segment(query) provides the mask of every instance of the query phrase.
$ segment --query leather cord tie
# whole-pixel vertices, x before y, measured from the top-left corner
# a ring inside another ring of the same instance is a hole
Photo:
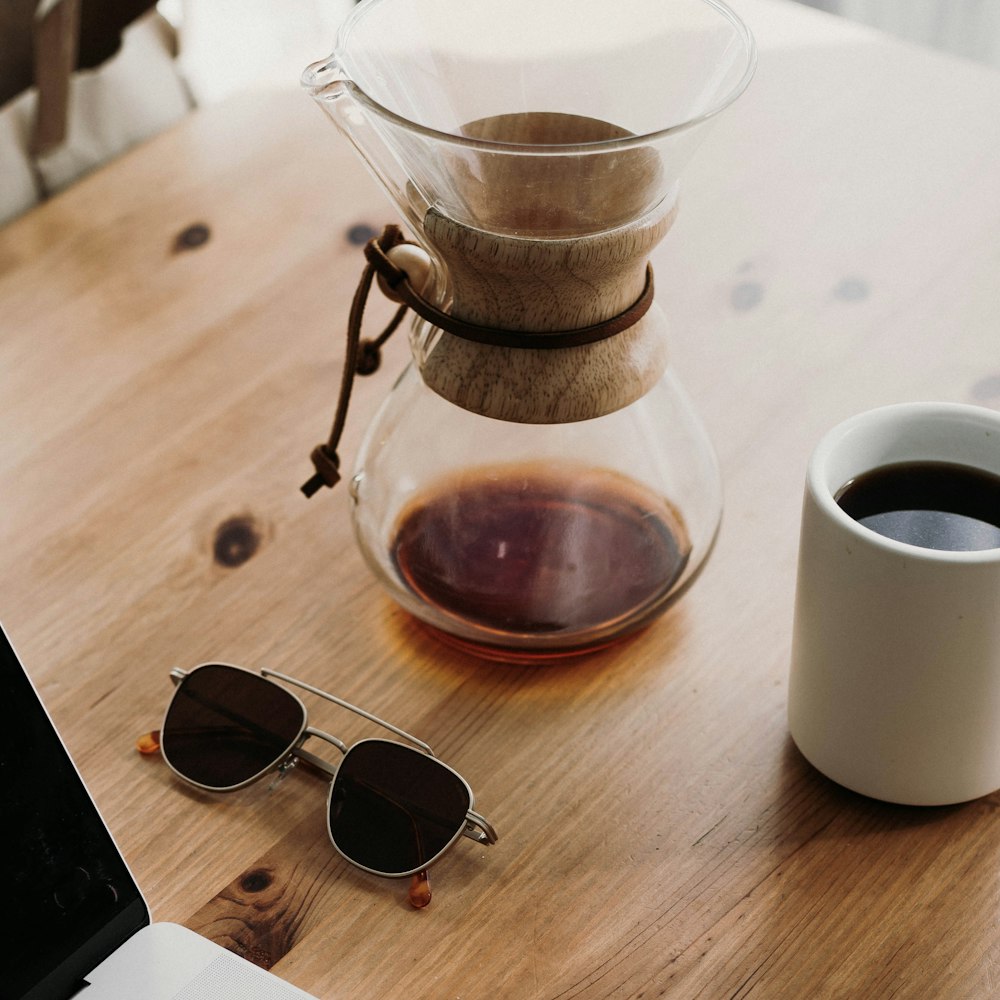
[[[355,374],[368,375],[377,370],[381,359],[380,349],[400,324],[408,308],[434,326],[450,334],[478,344],[519,349],[563,349],[596,343],[629,329],[645,315],[654,300],[653,268],[647,264],[645,286],[640,296],[628,309],[602,322],[568,331],[536,332],[504,330],[467,323],[441,311],[421,297],[413,288],[405,271],[392,262],[388,254],[394,247],[408,242],[397,225],[388,224],[380,236],[369,240],[364,249],[366,265],[352,302],[348,323],[346,352],[337,407],[328,440],[312,450],[311,458],[316,473],[300,488],[306,497],[312,497],[322,486],[333,487],[340,480],[338,446],[343,431]],[[376,274],[380,276],[401,305],[385,329],[374,339],[361,339],[361,328],[365,305]]]
[[[373,340],[361,340],[361,328],[365,306],[376,269],[369,263],[365,268],[352,302],[348,323],[346,352],[337,406],[328,441],[314,448],[310,456],[316,472],[300,489],[307,498],[313,496],[322,486],[334,487],[341,477],[339,471],[340,461],[336,450],[344,428],[355,373],[366,375],[376,371],[381,363],[380,348],[402,321],[407,309],[407,305],[401,305],[382,333]],[[369,241],[369,247],[373,244],[379,247],[383,254],[394,246],[405,241],[398,226],[390,225],[385,227],[382,235]]]
[[[480,344],[517,349],[562,349],[590,344],[606,339],[624,331],[637,323],[649,309],[655,296],[652,266],[647,264],[645,286],[639,298],[626,310],[608,319],[586,327],[565,331],[540,332],[502,329],[481,326],[463,321],[438,309],[419,295],[410,284],[407,274],[390,259],[380,240],[371,240],[365,247],[365,257],[392,290],[396,298],[434,326],[457,337]],[[392,246],[408,242],[400,236]],[[398,233],[398,227],[387,225],[385,233],[392,229]]]

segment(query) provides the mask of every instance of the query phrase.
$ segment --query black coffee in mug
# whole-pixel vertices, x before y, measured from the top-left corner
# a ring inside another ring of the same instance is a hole
[[[864,526],[888,538],[924,548],[951,551],[970,551],[1000,548],[1000,475],[955,463],[932,461],[916,461],[885,465],[864,473],[847,482],[835,495],[836,502],[851,517]]]

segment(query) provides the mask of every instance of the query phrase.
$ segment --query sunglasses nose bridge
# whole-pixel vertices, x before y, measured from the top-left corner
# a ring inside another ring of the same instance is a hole
[[[319,688],[280,672],[265,668],[261,668],[260,675],[266,678],[276,678],[310,692],[358,715],[392,732],[412,745],[417,747],[431,757],[435,756],[429,745],[403,730],[370,713]]]

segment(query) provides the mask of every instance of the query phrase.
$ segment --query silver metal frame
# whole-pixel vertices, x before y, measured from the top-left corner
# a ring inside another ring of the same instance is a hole
[[[187,677],[202,667],[214,665],[226,667],[270,680],[275,679],[300,688],[354,713],[405,740],[409,747],[429,756],[461,780],[468,792],[470,807],[466,814],[466,823],[437,854],[421,867],[406,872],[390,873],[370,869],[347,856],[336,843],[330,828],[330,804],[338,768],[302,746],[309,737],[316,737],[336,747],[345,757],[352,747],[365,742],[382,742],[405,746],[394,740],[371,738],[358,741],[350,746],[335,736],[308,725],[308,711],[296,693],[276,685],[302,707],[303,724],[297,736],[275,762],[246,781],[222,788],[204,785],[185,776],[173,767],[162,748],[164,734],[161,723],[161,753],[168,766],[181,779],[190,785],[214,792],[230,792],[246,787],[272,772],[284,774],[300,759],[331,778],[327,801],[327,829],[332,845],[344,859],[359,869],[384,877],[401,878],[411,876],[431,866],[463,835],[481,844],[494,844],[498,838],[493,826],[480,814],[473,809],[474,795],[467,781],[457,771],[438,759],[429,745],[403,730],[370,713],[319,688],[280,672],[264,668],[256,671],[219,661],[201,664],[189,670],[174,667],[169,674],[176,687]],[[168,713],[173,697],[167,708]]]

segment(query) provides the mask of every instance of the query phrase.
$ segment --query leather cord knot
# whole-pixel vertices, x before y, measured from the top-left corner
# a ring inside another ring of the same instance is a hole
[[[381,237],[377,239],[370,239],[364,248],[364,254],[368,263],[391,288],[396,289],[403,281],[407,280],[407,273],[393,262],[388,255],[388,251],[395,247],[408,242],[403,236],[399,227],[393,224],[389,224],[385,228]]]
[[[330,451],[326,444],[322,444],[314,448],[310,456],[316,471],[315,475],[301,488],[309,497],[323,485],[332,488],[338,483],[341,477],[339,471],[339,457],[335,451]]]

